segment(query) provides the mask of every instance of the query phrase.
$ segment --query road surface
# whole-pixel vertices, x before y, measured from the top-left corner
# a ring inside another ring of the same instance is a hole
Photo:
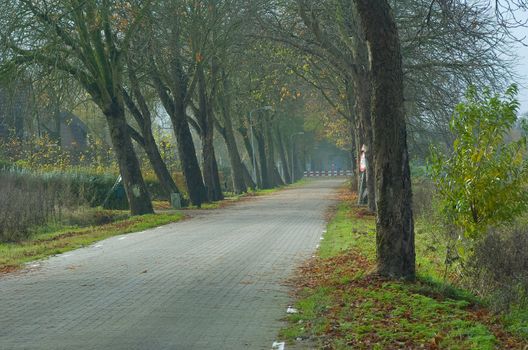
[[[324,212],[333,201],[333,193],[343,180],[335,179],[309,181],[306,185],[246,201],[224,209],[208,211],[189,220],[137,233],[114,237],[84,248],[50,258],[25,272],[0,276],[0,349],[109,349],[113,350],[152,349],[270,349],[276,338],[289,301],[288,290],[281,282],[291,274],[295,266],[313,254],[325,226]]]

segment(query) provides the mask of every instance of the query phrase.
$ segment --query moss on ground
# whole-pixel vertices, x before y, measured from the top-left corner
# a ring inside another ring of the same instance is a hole
[[[427,248],[430,243],[417,234],[417,261],[419,276],[415,282],[394,281],[383,279],[375,274],[375,218],[363,209],[355,206],[353,195],[341,194],[341,201],[327,227],[327,231],[319,249],[317,257],[306,263],[293,281],[296,289],[298,314],[288,315],[288,326],[282,330],[281,336],[289,342],[315,341],[320,348],[331,349],[522,349],[526,342],[506,331],[499,318],[491,314],[468,292],[443,283],[441,278],[443,270],[438,257]]]

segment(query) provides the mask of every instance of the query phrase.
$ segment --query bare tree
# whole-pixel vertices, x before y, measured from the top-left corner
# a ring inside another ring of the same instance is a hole
[[[129,7],[129,2],[60,0],[48,2],[34,2],[29,0],[1,1],[2,12],[0,19],[2,25],[1,40],[3,51],[2,65],[4,69],[25,65],[36,64],[47,69],[55,69],[63,71],[80,84],[104,113],[110,132],[114,151],[116,155],[132,214],[144,214],[153,212],[151,202],[141,174],[140,166],[134,150],[125,117],[125,108],[122,95],[122,74],[129,41],[149,7],[149,1],[142,6]]]

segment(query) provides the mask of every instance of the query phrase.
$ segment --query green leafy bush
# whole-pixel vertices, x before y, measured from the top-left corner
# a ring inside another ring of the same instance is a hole
[[[528,168],[523,156],[526,150],[527,142],[526,137],[522,136],[518,139],[507,142],[506,137],[517,120],[516,114],[519,104],[516,99],[517,87],[513,84],[507,90],[504,96],[493,95],[488,91],[484,91],[481,98],[474,86],[467,91],[467,101],[457,106],[450,127],[456,138],[451,156],[433,149],[431,161],[431,174],[435,183],[442,213],[448,222],[459,228],[465,237],[471,241],[481,237],[489,227],[511,222],[527,208],[528,198]]]

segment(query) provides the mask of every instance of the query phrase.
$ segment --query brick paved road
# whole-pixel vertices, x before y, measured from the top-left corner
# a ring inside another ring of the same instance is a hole
[[[0,349],[127,349],[270,349],[280,327],[288,302],[287,289],[280,282],[289,275],[295,265],[312,254],[324,227],[323,213],[332,202],[331,195],[342,179],[314,180],[301,188],[290,189],[242,203],[185,221],[142,232],[111,238],[88,247],[54,257],[28,272],[0,277]]]

